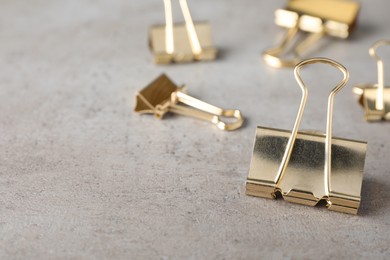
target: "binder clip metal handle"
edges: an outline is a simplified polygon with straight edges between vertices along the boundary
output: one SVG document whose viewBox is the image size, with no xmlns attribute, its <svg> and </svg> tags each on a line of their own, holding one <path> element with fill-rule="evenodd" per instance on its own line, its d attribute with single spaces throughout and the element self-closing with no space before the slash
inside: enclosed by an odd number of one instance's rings
<svg viewBox="0 0 390 260">
<path fill-rule="evenodd" d="M 187 0 L 180 0 L 180 6 L 185 20 L 185 24 L 186 28 L 190 41 L 191 48 L 194 55 L 197 56 L 201 54 L 202 50 L 198 37 L 190 12 L 188 5 Z M 174 40 L 174 32 L 173 34 L 174 28 L 173 22 L 172 5 L 172 0 L 164 0 L 165 15 L 166 23 L 165 33 L 166 45 L 166 53 L 173 55 L 175 47 Z"/>
<path fill-rule="evenodd" d="M 384 65 L 383 61 L 379 56 L 376 51 L 378 48 L 384 45 L 390 45 L 390 41 L 386 40 L 382 40 L 377 42 L 369 49 L 369 52 L 370 56 L 377 60 L 378 76 L 378 90 L 376 104 L 376 109 L 379 110 L 383 110 L 384 108 L 384 90 L 385 86 L 384 77 Z"/>
<path fill-rule="evenodd" d="M 165 13 L 165 25 L 156 25 L 151 27 L 149 33 L 149 42 L 154 58 L 155 63 L 160 64 L 168 64 L 172 62 L 186 62 L 202 60 L 212 60 L 216 58 L 217 50 L 212 45 L 210 24 L 204 22 L 200 23 L 194 23 L 188 5 L 187 0 L 179 0 L 181 10 L 184 17 L 184 24 L 175 24 L 173 21 L 172 0 L 163 0 Z"/>
<path fill-rule="evenodd" d="M 322 38 L 325 34 L 325 28 L 319 32 L 310 34 L 307 38 L 298 44 L 292 51 L 294 58 L 290 59 L 282 58 L 283 52 L 284 54 L 291 44 L 297 34 L 299 30 L 299 26 L 297 23 L 295 26 L 287 30 L 287 32 L 282 40 L 281 44 L 279 46 L 265 50 L 263 53 L 263 58 L 266 63 L 267 64 L 272 67 L 278 68 L 293 67 L 299 63 L 302 59 L 301 54 L 311 45 Z"/>
<path fill-rule="evenodd" d="M 370 56 L 377 61 L 378 78 L 378 82 L 375 84 L 360 84 L 354 87 L 353 90 L 354 93 L 360 95 L 360 103 L 364 106 L 365 110 L 365 118 L 370 121 L 378 121 L 383 119 L 390 120 L 390 88 L 385 86 L 384 71 L 384 62 L 377 53 L 377 49 L 382 46 L 386 45 L 390 45 L 390 40 L 381 40 L 374 43 L 369 50 Z"/>
<path fill-rule="evenodd" d="M 185 93 L 185 87 L 177 87 L 164 73 L 148 86 L 137 94 L 137 103 L 135 111 L 141 113 L 151 113 L 160 119 L 168 112 L 184 115 L 211 122 L 216 125 L 219 129 L 227 131 L 232 131 L 241 127 L 244 121 L 244 118 L 239 110 L 227 110 L 214 106 L 190 96 Z"/>
<path fill-rule="evenodd" d="M 330 190 L 331 166 L 332 128 L 334 100 L 335 95 L 345 86 L 349 79 L 349 72 L 344 66 L 330 59 L 324 58 L 311 58 L 303 61 L 296 65 L 294 72 L 294 76 L 300 87 L 302 92 L 302 96 L 296 120 L 290 137 L 288 141 L 286 149 L 277 175 L 275 181 L 277 188 L 282 178 L 288 165 L 301 122 L 307 100 L 308 91 L 300 75 L 300 69 L 305 66 L 316 63 L 321 63 L 328 64 L 339 69 L 343 74 L 343 79 L 331 92 L 328 98 L 327 115 L 326 127 L 325 148 L 324 180 L 324 185 L 325 193 L 328 197 Z"/>
<path fill-rule="evenodd" d="M 263 52 L 263 57 L 266 63 L 270 66 L 278 68 L 285 67 L 293 67 L 302 60 L 301 55 L 314 43 L 326 35 L 343 39 L 347 39 L 355 26 L 358 13 L 361 5 L 353 1 L 347 0 L 289 0 L 285 8 L 276 10 L 275 15 L 275 23 L 280 26 L 287 28 L 287 32 L 280 45 L 274 48 L 269 49 Z M 308 33 L 308 36 L 300 42 L 295 41 L 298 32 Z M 282 58 L 288 54 L 293 55 L 293 58 Z"/>
<path fill-rule="evenodd" d="M 208 121 L 216 125 L 220 130 L 230 131 L 235 130 L 241 127 L 243 123 L 243 118 L 239 110 L 227 110 L 214 106 L 190 96 L 180 91 L 178 91 L 171 94 L 171 103 L 169 107 L 169 111 L 175 113 L 183 115 L 192 117 L 203 120 Z M 178 104 L 179 102 L 184 104 L 187 106 L 180 105 Z M 226 119 L 226 122 L 223 120 Z"/>
</svg>

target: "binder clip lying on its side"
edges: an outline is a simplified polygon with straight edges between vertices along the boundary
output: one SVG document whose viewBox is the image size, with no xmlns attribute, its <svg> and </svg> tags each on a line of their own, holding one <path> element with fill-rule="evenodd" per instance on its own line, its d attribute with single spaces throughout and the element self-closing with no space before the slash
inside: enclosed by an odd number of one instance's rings
<svg viewBox="0 0 390 260">
<path fill-rule="evenodd" d="M 241 127 L 244 120 L 239 110 L 226 110 L 213 106 L 190 96 L 185 93 L 185 87 L 177 87 L 167 76 L 163 74 L 137 94 L 135 112 L 144 113 L 149 113 L 154 114 L 157 118 L 161 119 L 167 112 L 171 112 L 193 117 L 211 122 L 216 125 L 219 129 L 229 131 L 235 130 Z M 180 102 L 185 105 L 179 105 Z M 223 118 L 227 119 L 225 123 Z"/>
<path fill-rule="evenodd" d="M 334 96 L 347 83 L 349 76 L 348 71 L 340 64 L 326 58 L 315 58 L 303 61 L 296 66 L 294 71 L 295 77 L 302 91 L 302 97 L 297 117 L 292 132 L 283 130 L 261 127 L 257 128 L 253 154 L 249 173 L 246 184 L 246 194 L 266 198 L 276 198 L 277 193 L 281 194 L 285 200 L 292 202 L 311 206 L 315 206 L 320 200 L 326 200 L 328 209 L 345 213 L 356 214 L 360 204 L 360 197 L 367 143 L 363 142 L 333 137 L 332 132 L 332 120 Z M 326 134 L 315 132 L 298 132 L 307 99 L 308 92 L 300 76 L 300 68 L 311 63 L 326 63 L 338 68 L 343 72 L 344 78 L 331 92 L 328 99 Z"/>
<path fill-rule="evenodd" d="M 348 0 L 290 0 L 285 9 L 278 9 L 275 13 L 275 20 L 276 24 L 282 27 L 286 27 L 288 30 L 280 45 L 276 47 L 264 51 L 263 56 L 266 63 L 270 66 L 278 68 L 285 67 L 293 67 L 301 61 L 301 54 L 311 45 L 326 35 L 344 39 L 348 38 L 355 26 L 360 6 L 358 3 Z M 299 31 L 304 32 L 310 35 L 298 44 L 292 44 L 296 35 Z M 281 58 L 288 53 L 287 49 L 292 49 L 291 54 L 295 55 L 293 59 Z"/>
<path fill-rule="evenodd" d="M 154 57 L 154 62 L 158 64 L 168 64 L 172 62 L 188 62 L 196 60 L 202 61 L 205 60 L 215 60 L 218 51 L 212 46 L 211 31 L 209 24 L 204 22 L 200 23 L 194 23 L 191 16 L 188 5 L 186 0 L 180 0 L 180 4 L 183 15 L 185 19 L 185 24 L 173 24 L 172 5 L 171 0 L 164 0 L 166 23 L 165 25 L 158 25 L 152 26 L 149 32 L 149 37 L 150 47 Z"/>
<path fill-rule="evenodd" d="M 356 94 L 360 95 L 360 104 L 364 107 L 365 113 L 365 120 L 371 121 L 390 120 L 390 87 L 386 87 L 384 81 L 384 64 L 381 58 L 377 55 L 376 50 L 379 47 L 383 45 L 390 45 L 390 41 L 381 40 L 377 42 L 369 49 L 369 53 L 373 58 L 377 60 L 378 74 L 378 84 L 360 84 L 356 86 L 353 90 Z"/>
</svg>

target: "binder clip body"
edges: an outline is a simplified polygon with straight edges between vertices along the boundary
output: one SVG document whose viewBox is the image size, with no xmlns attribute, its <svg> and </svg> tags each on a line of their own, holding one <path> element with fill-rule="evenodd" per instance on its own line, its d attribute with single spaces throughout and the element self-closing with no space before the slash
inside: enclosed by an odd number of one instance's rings
<svg viewBox="0 0 390 260">
<path fill-rule="evenodd" d="M 293 67 L 302 60 L 301 55 L 311 45 L 326 35 L 338 38 L 344 39 L 348 38 L 355 26 L 360 7 L 359 4 L 350 0 L 290 0 L 286 8 L 276 10 L 275 15 L 275 21 L 277 25 L 289 29 L 279 46 L 267 50 L 263 52 L 264 61 L 270 66 L 278 68 L 285 67 Z M 299 43 L 293 44 L 294 39 L 298 32 L 303 32 L 309 35 Z M 281 57 L 288 53 L 287 49 L 291 49 L 292 58 L 290 59 Z"/>
<path fill-rule="evenodd" d="M 356 215 L 360 204 L 360 197 L 367 143 L 359 141 L 333 137 L 332 132 L 332 121 L 334 97 L 348 81 L 349 75 L 347 70 L 340 64 L 326 58 L 313 58 L 315 59 L 304 60 L 295 67 L 295 76 L 302 91 L 302 97 L 296 120 L 292 131 L 261 127 L 257 128 L 253 154 L 248 177 L 246 183 L 246 195 L 268 198 L 276 198 L 279 193 L 287 201 L 305 205 L 314 206 L 321 201 L 325 201 L 329 210 L 337 211 Z M 336 67 L 344 73 L 344 79 L 332 91 L 328 99 L 327 122 L 326 133 L 303 131 L 298 132 L 305 106 L 308 93 L 299 73 L 300 67 L 314 63 L 325 63 Z"/>
<path fill-rule="evenodd" d="M 365 120 L 370 121 L 390 120 L 390 86 L 385 86 L 384 77 L 384 64 L 382 59 L 377 55 L 376 51 L 378 47 L 385 45 L 390 45 L 390 41 L 381 40 L 377 42 L 369 49 L 369 53 L 373 58 L 377 60 L 378 74 L 378 83 L 374 84 L 360 84 L 354 87 L 353 91 L 360 96 L 359 103 L 364 107 L 365 113 Z"/>
<path fill-rule="evenodd" d="M 166 75 L 163 74 L 155 80 L 136 95 L 136 104 L 135 111 L 142 114 L 149 113 L 160 119 L 168 112 L 189 116 L 208 121 L 216 125 L 219 129 L 227 131 L 235 130 L 241 127 L 244 120 L 240 111 L 238 110 L 226 110 L 209 104 L 194 98 L 186 94 L 185 86 L 179 87 L 172 82 Z"/>
<path fill-rule="evenodd" d="M 166 25 L 153 25 L 149 31 L 149 44 L 156 64 L 168 64 L 174 62 L 180 63 L 183 62 L 199 61 L 214 60 L 217 54 L 217 50 L 213 47 L 211 35 L 211 28 L 207 22 L 194 23 L 191 17 L 188 5 L 186 0 L 180 0 L 180 5 L 186 23 L 173 23 L 172 4 L 172 0 L 164 0 Z"/>
</svg>

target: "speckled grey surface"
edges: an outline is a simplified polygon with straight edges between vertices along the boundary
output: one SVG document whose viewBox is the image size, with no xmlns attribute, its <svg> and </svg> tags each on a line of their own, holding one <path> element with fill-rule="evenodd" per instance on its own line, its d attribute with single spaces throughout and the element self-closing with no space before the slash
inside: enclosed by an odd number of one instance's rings
<svg viewBox="0 0 390 260">
<path fill-rule="evenodd" d="M 369 141 L 362 195 L 362 204 L 357 217 L 294 204 L 245 196 L 245 181 L 249 167 L 256 125 L 291 129 L 301 94 L 290 70 L 276 70 L 265 66 L 260 57 L 261 50 L 277 42 L 284 32 L 273 24 L 273 10 L 284 5 L 284 1 L 231 0 L 227 1 L 190 1 L 194 18 L 211 21 L 216 45 L 221 49 L 220 58 L 215 62 L 168 66 L 153 66 L 147 44 L 147 29 L 151 24 L 163 21 L 162 0 L 132 1 L 46 0 L 24 1 L 0 0 L 0 259 L 298 259 L 390 259 L 390 194 L 389 139 L 390 123 L 365 123 L 363 113 L 351 91 L 353 84 L 376 81 L 376 64 L 368 55 L 368 47 L 376 40 L 390 37 L 390 3 L 386 0 L 364 1 L 357 31 L 349 41 L 324 40 L 321 48 L 313 53 L 338 60 L 351 70 L 351 79 L 346 89 L 336 97 L 334 132 L 337 136 Z M 208 123 L 181 116 L 171 116 L 162 121 L 132 113 L 135 93 L 162 72 L 166 72 L 177 83 L 187 83 L 190 94 L 219 106 L 241 109 L 247 119 L 244 129 L 229 133 L 220 131 Z M 314 65 L 303 72 L 311 93 L 302 129 L 325 129 L 326 95 L 341 77 L 337 71 Z"/>
</svg>

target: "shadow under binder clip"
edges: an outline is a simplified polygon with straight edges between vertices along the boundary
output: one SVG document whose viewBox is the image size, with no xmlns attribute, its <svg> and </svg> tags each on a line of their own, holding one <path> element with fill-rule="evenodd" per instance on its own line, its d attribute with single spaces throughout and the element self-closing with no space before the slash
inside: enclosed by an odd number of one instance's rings
<svg viewBox="0 0 390 260">
<path fill-rule="evenodd" d="M 352 214 L 356 214 L 360 204 L 361 187 L 363 178 L 364 164 L 367 144 L 363 142 L 333 137 L 332 132 L 332 121 L 334 97 L 348 81 L 349 74 L 345 67 L 334 61 L 323 58 L 315 58 L 302 61 L 296 66 L 294 71 L 295 77 L 302 91 L 302 97 L 296 120 L 292 132 L 283 130 L 261 127 L 257 128 L 253 154 L 248 177 L 246 183 L 246 195 L 275 199 L 277 194 L 281 194 L 286 201 L 307 205 L 314 206 L 321 200 L 326 201 L 329 210 Z M 331 65 L 342 71 L 344 78 L 331 92 L 328 99 L 326 134 L 314 131 L 302 131 L 298 132 L 305 107 L 308 91 L 300 76 L 301 67 L 314 63 L 323 63 Z"/>
<path fill-rule="evenodd" d="M 290 0 L 286 8 L 276 10 L 275 15 L 275 23 L 282 27 L 286 27 L 288 30 L 281 43 L 276 47 L 268 49 L 263 52 L 263 57 L 266 63 L 270 66 L 278 68 L 285 67 L 293 67 L 302 60 L 301 55 L 305 51 L 314 43 L 324 36 L 327 35 L 343 39 L 348 38 L 355 26 L 360 7 L 360 4 L 349 0 Z M 296 36 L 298 32 L 308 33 L 308 36 L 299 43 Z M 282 58 L 288 54 L 293 55 L 293 58 Z"/>
<path fill-rule="evenodd" d="M 136 102 L 135 112 L 141 113 L 149 113 L 154 114 L 157 118 L 161 119 L 167 112 L 171 112 L 209 121 L 217 126 L 220 130 L 230 131 L 235 130 L 241 127 L 244 120 L 240 111 L 238 110 L 226 110 L 209 104 L 194 98 L 185 93 L 185 87 L 179 87 L 172 82 L 166 75 L 162 74 L 149 85 L 139 92 L 136 97 L 137 104 Z"/>
<path fill-rule="evenodd" d="M 188 5 L 186 0 L 180 0 L 180 6 L 185 20 L 184 24 L 173 24 L 172 4 L 172 0 L 164 0 L 166 25 L 156 25 L 151 27 L 149 33 L 149 44 L 154 57 L 154 62 L 158 64 L 168 64 L 174 62 L 184 62 L 210 60 L 215 60 L 218 51 L 212 46 L 211 31 L 209 24 L 205 22 L 199 23 L 194 23 L 191 17 Z"/>
<path fill-rule="evenodd" d="M 377 55 L 376 50 L 381 46 L 386 45 L 390 45 L 390 40 L 382 40 L 375 43 L 369 50 L 370 56 L 377 60 L 378 76 L 378 84 L 359 84 L 353 88 L 353 92 L 359 95 L 360 97 L 359 103 L 364 107 L 365 113 L 365 120 L 371 121 L 390 120 L 390 87 L 386 87 L 384 81 L 384 64 L 382 59 Z"/>
</svg>

